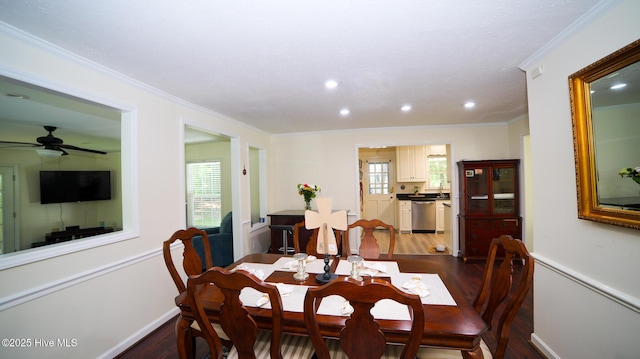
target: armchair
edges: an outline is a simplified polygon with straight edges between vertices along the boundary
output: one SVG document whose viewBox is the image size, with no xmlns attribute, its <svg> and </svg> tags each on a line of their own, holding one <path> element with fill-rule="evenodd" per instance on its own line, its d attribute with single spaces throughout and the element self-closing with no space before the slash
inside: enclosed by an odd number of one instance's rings
<svg viewBox="0 0 640 359">
<path fill-rule="evenodd" d="M 210 245 L 211 256 L 213 261 L 213 266 L 226 267 L 234 262 L 233 247 L 232 212 L 228 212 L 222 220 L 219 227 L 206 228 L 202 228 L 207 234 Z M 198 236 L 193 238 L 193 245 L 196 251 L 201 258 L 204 258 L 204 246 L 202 241 L 202 237 Z M 208 268 L 202 267 L 203 272 Z"/>
</svg>

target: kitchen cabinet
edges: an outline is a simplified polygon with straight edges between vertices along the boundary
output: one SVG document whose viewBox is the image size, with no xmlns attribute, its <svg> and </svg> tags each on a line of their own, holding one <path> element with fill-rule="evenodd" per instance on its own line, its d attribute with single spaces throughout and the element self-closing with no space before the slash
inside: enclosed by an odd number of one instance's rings
<svg viewBox="0 0 640 359">
<path fill-rule="evenodd" d="M 411 212 L 411 201 L 404 201 L 402 200 L 397 202 L 400 204 L 398 205 L 399 209 L 398 211 L 399 215 L 399 233 L 409 233 L 412 231 Z"/>
<path fill-rule="evenodd" d="M 521 238 L 521 218 L 519 214 L 519 159 L 508 160 L 462 161 L 458 162 L 458 169 L 460 190 L 459 205 L 460 211 L 458 216 L 460 243 L 459 241 L 460 255 L 464 260 L 471 259 L 483 259 L 487 257 L 489 247 L 492 239 L 506 234 L 519 239 Z"/>
<path fill-rule="evenodd" d="M 444 204 L 446 203 L 450 203 L 450 201 L 436 200 L 436 233 L 444 233 L 445 225 L 445 208 Z"/>
<path fill-rule="evenodd" d="M 427 182 L 427 146 L 400 146 L 396 147 L 397 179 L 398 182 Z"/>
</svg>

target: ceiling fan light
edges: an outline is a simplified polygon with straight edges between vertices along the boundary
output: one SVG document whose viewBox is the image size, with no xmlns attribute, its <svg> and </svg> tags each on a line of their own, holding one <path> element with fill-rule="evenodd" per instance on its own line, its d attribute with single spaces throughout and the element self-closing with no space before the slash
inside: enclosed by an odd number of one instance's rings
<svg viewBox="0 0 640 359">
<path fill-rule="evenodd" d="M 56 158 L 60 157 L 63 153 L 61 151 L 48 149 L 36 149 L 36 152 L 42 157 L 52 158 Z"/>
</svg>

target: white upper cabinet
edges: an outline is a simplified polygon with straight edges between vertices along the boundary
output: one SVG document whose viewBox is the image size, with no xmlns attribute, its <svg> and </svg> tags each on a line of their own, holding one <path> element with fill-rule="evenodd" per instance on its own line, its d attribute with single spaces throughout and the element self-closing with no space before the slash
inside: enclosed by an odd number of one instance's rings
<svg viewBox="0 0 640 359">
<path fill-rule="evenodd" d="M 427 146 L 401 146 L 396 147 L 397 167 L 397 182 L 427 182 Z"/>
</svg>

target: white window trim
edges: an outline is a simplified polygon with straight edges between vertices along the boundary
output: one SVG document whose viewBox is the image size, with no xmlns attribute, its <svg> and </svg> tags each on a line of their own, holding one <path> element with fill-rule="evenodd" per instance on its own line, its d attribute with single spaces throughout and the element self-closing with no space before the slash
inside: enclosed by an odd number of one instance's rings
<svg viewBox="0 0 640 359">
<path fill-rule="evenodd" d="M 121 127 L 121 157 L 122 213 L 123 230 L 106 234 L 90 237 L 85 240 L 70 241 L 36 248 L 22 250 L 15 252 L 0 255 L 0 270 L 6 269 L 52 258 L 72 253 L 139 237 L 139 209 L 138 196 L 133 194 L 138 193 L 138 161 L 137 146 L 138 112 L 135 107 L 118 102 L 114 100 L 101 97 L 65 85 L 47 81 L 35 76 L 16 71 L 0 65 L 0 75 L 4 76 L 85 100 L 117 109 L 122 112 Z"/>
</svg>

